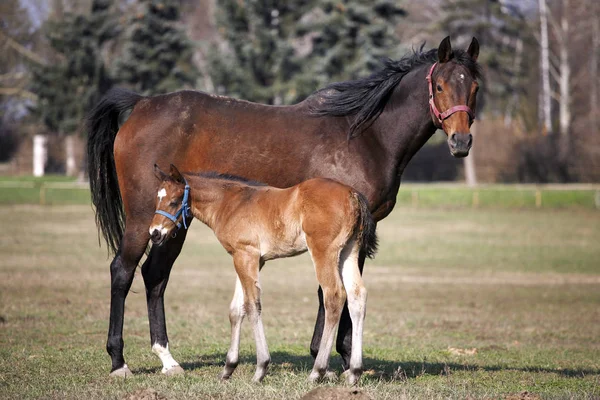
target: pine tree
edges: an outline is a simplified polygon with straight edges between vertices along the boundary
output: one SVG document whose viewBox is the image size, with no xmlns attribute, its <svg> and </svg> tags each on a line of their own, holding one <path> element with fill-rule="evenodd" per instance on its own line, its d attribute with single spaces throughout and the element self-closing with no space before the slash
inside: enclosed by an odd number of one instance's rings
<svg viewBox="0 0 600 400">
<path fill-rule="evenodd" d="M 401 19 L 407 13 L 392 0 L 327 0 L 318 3 L 301 21 L 300 33 L 309 34 L 312 39 L 312 48 L 306 60 L 303 77 L 305 84 L 301 87 L 312 88 L 321 87 L 330 82 L 357 78 L 373 72 L 380 67 L 382 59 L 396 56 L 400 46 L 395 30 Z M 302 96 L 310 94 L 306 92 Z"/>
<path fill-rule="evenodd" d="M 71 134 L 77 132 L 88 109 L 99 100 L 112 84 L 101 56 L 102 45 L 119 34 L 115 22 L 115 15 L 111 8 L 112 0 L 93 0 L 90 15 L 73 14 L 66 13 L 61 21 L 48 21 L 44 29 L 47 33 L 48 42 L 56 54 L 56 62 L 50 62 L 33 70 L 31 89 L 39 97 L 33 111 L 50 132 L 61 134 Z"/>
<path fill-rule="evenodd" d="M 180 89 L 188 85 L 193 86 L 198 72 L 192 62 L 192 53 L 193 47 L 183 30 L 178 29 L 177 24 L 180 19 L 180 1 L 174 0 L 140 0 L 141 11 L 134 15 L 130 23 L 131 27 L 123 54 L 117 61 L 114 72 L 116 80 L 129 85 L 139 92 L 146 94 L 152 94 L 163 93 Z"/>
<path fill-rule="evenodd" d="M 393 29 L 404 12 L 390 0 L 336 0 L 318 1 L 314 0 L 294 1 L 257 0 L 253 1 L 223 0 L 218 3 L 218 25 L 227 44 L 225 49 L 213 49 L 211 56 L 211 76 L 219 93 L 270 104 L 291 103 L 298 101 L 329 82 L 348 79 L 369 73 L 380 66 L 378 59 L 392 55 L 397 45 Z"/>
<path fill-rule="evenodd" d="M 277 104 L 294 100 L 296 91 L 293 77 L 300 67 L 298 57 L 294 54 L 293 42 L 295 21 L 300 18 L 309 1 L 287 0 L 265 0 L 251 1 L 223 0 L 218 3 L 217 22 L 227 45 L 222 48 L 214 47 L 209 54 L 211 76 L 219 93 L 268 104 Z"/>
</svg>

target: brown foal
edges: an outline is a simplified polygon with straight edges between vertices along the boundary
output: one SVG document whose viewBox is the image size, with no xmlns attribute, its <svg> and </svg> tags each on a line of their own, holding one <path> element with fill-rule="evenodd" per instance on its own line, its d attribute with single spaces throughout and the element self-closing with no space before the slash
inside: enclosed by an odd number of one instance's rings
<svg viewBox="0 0 600 400">
<path fill-rule="evenodd" d="M 364 197 L 350 187 L 329 179 L 311 179 L 286 189 L 280 189 L 248 181 L 241 178 L 213 173 L 183 176 L 173 164 L 168 175 L 155 166 L 155 173 L 162 181 L 157 197 L 156 213 L 149 228 L 152 242 L 157 245 L 165 243 L 182 224 L 189 223 L 192 215 L 211 228 L 227 252 L 232 255 L 237 276 L 235 291 L 230 307 L 231 344 L 221 378 L 228 379 L 234 371 L 238 363 L 241 323 L 246 314 L 250 319 L 256 343 L 257 355 L 257 368 L 253 380 L 260 382 L 265 376 L 270 359 L 261 318 L 259 271 L 267 260 L 298 255 L 308 250 L 313 261 L 318 282 L 323 289 L 325 312 L 325 323 L 318 353 L 309 380 L 313 382 L 324 377 L 327 372 L 330 355 L 344 303 L 348 300 L 353 338 L 349 369 L 344 373 L 349 384 L 356 384 L 362 373 L 362 338 L 367 294 L 358 265 L 358 255 L 361 250 L 371 257 L 376 249 L 375 225 Z"/>
</svg>

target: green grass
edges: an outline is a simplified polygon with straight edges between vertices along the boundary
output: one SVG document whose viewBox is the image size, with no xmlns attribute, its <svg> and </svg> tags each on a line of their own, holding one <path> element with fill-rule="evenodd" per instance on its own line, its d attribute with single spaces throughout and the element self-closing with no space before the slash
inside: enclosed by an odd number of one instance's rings
<svg viewBox="0 0 600 400">
<path fill-rule="evenodd" d="M 365 282 L 370 292 L 364 342 L 366 371 L 359 385 L 373 398 L 503 398 L 526 391 L 545 398 L 598 398 L 600 389 L 600 213 L 588 210 L 425 209 L 399 208 L 378 227 L 382 250 L 365 268 Z M 159 359 L 151 353 L 143 283 L 138 272 L 127 301 L 125 320 L 125 357 L 135 376 L 127 381 L 109 379 L 110 359 L 104 350 L 108 320 L 110 281 L 106 250 L 98 248 L 93 216 L 88 206 L 4 206 L 0 206 L 0 352 L 0 398 L 116 399 L 140 389 L 152 388 L 170 399 L 223 398 L 263 399 L 298 398 L 315 386 L 305 382 L 313 361 L 307 353 L 317 308 L 315 276 L 308 256 L 268 262 L 262 273 L 264 325 L 274 364 L 262 385 L 250 384 L 255 362 L 252 337 L 248 324 L 244 325 L 241 362 L 231 381 L 223 384 L 215 378 L 223 366 L 229 339 L 228 307 L 234 284 L 234 271 L 229 257 L 205 227 L 194 222 L 184 249 L 173 270 L 165 299 L 171 351 L 187 372 L 182 376 L 168 378 L 161 375 Z M 478 349 L 474 355 L 457 355 L 455 349 Z M 340 358 L 333 355 L 331 365 L 340 373 Z"/>
<path fill-rule="evenodd" d="M 592 188 L 581 188 L 575 189 L 565 186 L 560 190 L 556 190 L 545 187 L 525 186 L 490 185 L 473 188 L 458 185 L 454 186 L 412 184 L 402 185 L 397 197 L 397 206 L 407 206 L 427 208 L 436 207 L 471 208 L 517 208 L 521 209 L 542 208 L 575 208 L 596 209 L 600 208 L 600 190 Z M 84 185 L 69 187 L 69 183 L 75 183 L 73 178 L 61 176 L 37 177 L 0 177 L 0 204 L 44 204 L 49 205 L 72 204 L 90 204 L 89 190 Z M 541 204 L 536 204 L 536 192 L 539 192 Z M 23 186 L 15 188 L 14 181 Z M 59 187 L 55 184 L 65 184 Z M 44 185 L 44 191 L 39 189 Z"/>
</svg>

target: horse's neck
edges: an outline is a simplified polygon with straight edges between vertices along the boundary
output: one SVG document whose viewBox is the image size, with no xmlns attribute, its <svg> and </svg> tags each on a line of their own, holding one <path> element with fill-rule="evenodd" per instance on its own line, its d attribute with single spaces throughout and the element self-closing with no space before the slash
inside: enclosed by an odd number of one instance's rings
<svg viewBox="0 0 600 400">
<path fill-rule="evenodd" d="M 420 66 L 406 75 L 394 90 L 383 112 L 374 125 L 374 129 L 393 160 L 396 177 L 398 181 L 404 169 L 408 163 L 434 133 L 436 129 L 433 123 L 429 109 L 428 100 L 429 93 L 425 78 L 428 66 Z"/>
<path fill-rule="evenodd" d="M 190 185 L 190 205 L 192 213 L 194 217 L 207 225 L 214 230 L 216 218 L 227 191 L 219 180 L 199 177 L 188 178 Z"/>
</svg>

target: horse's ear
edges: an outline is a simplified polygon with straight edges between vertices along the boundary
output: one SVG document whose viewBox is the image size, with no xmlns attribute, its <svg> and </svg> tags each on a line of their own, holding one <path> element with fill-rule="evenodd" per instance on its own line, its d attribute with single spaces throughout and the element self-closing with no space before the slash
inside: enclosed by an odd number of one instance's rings
<svg viewBox="0 0 600 400">
<path fill-rule="evenodd" d="M 453 56 L 451 44 L 449 35 L 447 37 L 443 39 L 438 48 L 438 59 L 439 63 L 444 63 L 449 61 L 452 57 Z"/>
<path fill-rule="evenodd" d="M 162 181 L 168 180 L 170 177 L 158 167 L 158 166 L 155 162 L 154 167 L 154 172 L 156 177 Z"/>
<path fill-rule="evenodd" d="M 171 164 L 170 165 L 170 177 L 174 180 L 179 183 L 184 183 L 185 181 L 183 177 L 175 165 Z"/>
<path fill-rule="evenodd" d="M 479 48 L 480 48 L 478 40 L 477 40 L 474 36 L 470 45 L 467 51 L 467 52 L 472 59 L 473 61 L 477 61 L 479 54 Z"/>
</svg>

